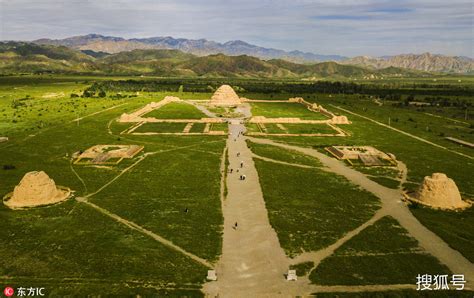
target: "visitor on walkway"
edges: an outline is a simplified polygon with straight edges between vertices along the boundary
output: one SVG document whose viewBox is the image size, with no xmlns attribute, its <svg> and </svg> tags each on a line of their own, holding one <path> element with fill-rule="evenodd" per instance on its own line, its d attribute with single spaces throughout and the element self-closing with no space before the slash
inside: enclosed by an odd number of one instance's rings
<svg viewBox="0 0 474 298">
<path fill-rule="evenodd" d="M 232 175 L 233 171 L 233 168 L 230 168 L 230 172 Z"/>
<path fill-rule="evenodd" d="M 237 157 L 241 156 L 240 155 L 240 152 L 237 152 Z"/>
<path fill-rule="evenodd" d="M 235 229 L 237 229 L 238 225 L 237 221 L 236 223 L 235 221 L 234 228 Z"/>
<path fill-rule="evenodd" d="M 246 179 L 246 175 L 243 175 L 242 177 L 243 179 L 241 180 L 245 180 Z"/>
<path fill-rule="evenodd" d="M 243 168 L 244 162 L 243 164 L 243 160 L 242 162 L 241 160 L 240 167 Z"/>
</svg>

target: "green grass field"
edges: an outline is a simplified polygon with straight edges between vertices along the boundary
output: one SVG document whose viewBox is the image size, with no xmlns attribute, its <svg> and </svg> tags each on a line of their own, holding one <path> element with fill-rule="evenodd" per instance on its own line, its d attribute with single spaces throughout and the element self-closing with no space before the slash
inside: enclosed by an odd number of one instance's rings
<svg viewBox="0 0 474 298">
<path fill-rule="evenodd" d="M 220 184 L 215 182 L 220 180 L 219 166 L 224 144 L 221 138 L 213 137 L 203 144 L 201 137 L 190 137 L 195 139 L 191 145 L 163 150 L 159 150 L 157 154 L 149 156 L 131 171 L 122 176 L 118 182 L 92 197 L 91 201 L 172 241 L 179 246 L 201 257 L 214 262 L 220 254 L 220 246 L 222 218 L 220 207 L 219 192 Z M 189 212 L 183 212 L 187 207 Z"/>
<path fill-rule="evenodd" d="M 422 182 L 423 178 L 435 172 L 440 172 L 445 173 L 454 180 L 463 194 L 468 197 L 474 197 L 474 181 L 471 177 L 471 173 L 474 169 L 474 161 L 471 159 L 420 141 L 399 133 L 388 128 L 383 127 L 364 119 L 354 116 L 348 116 L 352 124 L 343 126 L 344 130 L 350 133 L 350 136 L 337 138 L 331 137 L 323 137 L 311 138 L 297 137 L 273 138 L 277 141 L 302 146 L 314 147 L 322 152 L 324 147 L 332 145 L 370 145 L 384 152 L 393 153 L 398 159 L 406 164 L 408 169 L 408 182 L 413 182 L 412 187 Z M 459 171 L 459 165 L 463 165 L 463 170 Z"/>
<path fill-rule="evenodd" d="M 136 129 L 132 132 L 135 133 L 182 133 L 187 124 L 188 123 L 175 123 L 157 122 L 159 123 L 153 122 L 149 122 L 141 125 Z"/>
<path fill-rule="evenodd" d="M 222 131 L 227 132 L 228 130 L 228 124 L 226 123 L 212 123 L 210 127 L 210 131 Z"/>
<path fill-rule="evenodd" d="M 249 132 L 261 132 L 269 134 L 336 134 L 339 133 L 327 124 L 280 124 L 272 124 L 274 123 L 266 124 L 261 124 L 262 129 L 258 128 L 258 124 L 253 123 L 249 123 L 245 125 Z"/>
<path fill-rule="evenodd" d="M 220 208 L 219 189 L 220 175 L 219 168 L 225 137 L 174 137 L 119 135 L 129 126 L 112 121 L 123 113 L 137 109 L 161 95 L 146 94 L 132 99 L 118 100 L 106 98 L 81 99 L 67 96 L 50 99 L 28 99 L 28 109 L 43 110 L 42 116 L 26 113 L 23 122 L 11 123 L 8 118 L 0 115 L 1 135 L 7 135 L 11 140 L 0 144 L 0 166 L 11 165 L 15 168 L 8 171 L 0 168 L 0 192 L 2 196 L 12 191 L 27 171 L 43 170 L 59 185 L 70 187 L 76 196 L 83 196 L 97 191 L 148 152 L 155 152 L 89 200 L 147 228 L 189 251 L 214 262 L 221 253 L 222 214 Z M 1 205 L 0 214 L 2 221 L 0 252 L 0 283 L 14 285 L 31 285 L 46 286 L 49 295 L 60 295 L 106 293 L 117 295 L 184 295 L 201 296 L 200 288 L 205 279 L 207 268 L 186 256 L 124 225 L 73 199 L 50 207 L 12 211 Z M 145 146 L 145 150 L 132 160 L 125 160 L 116 166 L 100 167 L 71 164 L 71 154 L 98 144 L 136 144 Z M 48 92 L 62 92 L 64 84 L 44 86 L 25 86 L 23 92 L 33 95 Z M 6 114 L 12 113 L 12 97 L 0 91 L 0 105 L 4 107 Z M 55 108 L 69 105 L 71 99 L 88 104 L 80 113 L 71 108 L 63 108 L 59 114 Z M 70 122 L 78 116 L 87 116 L 78 122 Z M 42 119 L 44 124 L 38 127 L 38 119 Z"/>
<path fill-rule="evenodd" d="M 289 256 L 295 256 L 303 252 L 317 250 L 332 244 L 344 234 L 357 227 L 369 219 L 379 207 L 379 200 L 374 196 L 359 189 L 340 176 L 317 169 L 308 169 L 282 165 L 256 159 L 255 162 L 269 215 L 270 223 L 276 231 L 281 245 Z"/>
<path fill-rule="evenodd" d="M 0 144 L 0 196 L 10 193 L 27 171 L 43 170 L 59 185 L 72 188 L 75 198 L 90 195 L 89 201 L 170 241 L 187 251 L 210 262 L 216 262 L 221 254 L 223 221 L 220 200 L 221 160 L 226 136 L 188 136 L 119 134 L 131 125 L 114 121 L 123 113 L 136 110 L 167 95 L 188 99 L 208 99 L 212 94 L 185 92 L 119 92 L 108 92 L 105 98 L 70 97 L 72 93 L 80 95 L 93 81 L 127 79 L 123 77 L 26 76 L 21 77 L 0 77 L 0 136 L 9 136 L 9 141 Z M 1 204 L 0 284 L 46 286 L 48 296 L 109 294 L 115 296 L 200 296 L 207 268 L 183 254 L 142 233 L 119 223 L 89 206 L 72 199 L 50 207 L 13 211 Z M 293 257 L 303 252 L 323 249 L 366 221 L 379 209 L 378 198 L 353 185 L 343 178 L 323 170 L 318 160 L 290 150 L 248 142 L 253 154 L 272 159 L 316 168 L 301 168 L 255 159 L 269 218 L 287 255 Z M 313 283 L 327 285 L 357 285 L 407 283 L 415 285 L 414 276 L 419 273 L 442 274 L 448 270 L 420 249 L 417 242 L 391 218 L 384 218 L 347 242 L 309 274 L 313 264 L 301 263 L 292 266 L 300 276 L 308 274 Z M 346 137 L 267 137 L 276 141 L 315 148 L 321 152 L 329 145 L 369 145 L 394 154 L 409 167 L 406 188 L 415 189 L 426 175 L 441 171 L 455 180 L 464 197 L 474 198 L 473 160 L 419 141 L 354 115 L 347 115 L 353 124 L 340 126 L 351 135 Z M 386 123 L 390 114 L 392 126 L 472 157 L 472 150 L 445 140 L 445 135 L 473 141 L 472 119 L 463 120 L 460 107 L 432 108 L 394 107 L 389 101 L 380 107 L 367 98 L 354 95 L 302 94 L 307 100 L 317 102 L 335 113 L 346 115 L 330 103 Z M 473 262 L 474 208 L 459 212 L 450 212 L 412 206 L 411 211 L 420 222 Z M 112 166 L 74 165 L 71 158 L 74 153 L 98 144 L 137 144 L 146 147 L 137 157 Z M 328 119 L 321 114 L 309 111 L 302 105 L 294 103 L 252 103 L 252 114 L 270 117 L 299 117 L 303 119 Z M 206 116 L 193 106 L 185 103 L 173 103 L 145 115 L 166 119 L 198 119 Z M 398 171 L 392 168 L 353 167 L 378 183 L 393 188 L 398 187 Z M 268 133 L 335 133 L 328 125 L 282 124 L 287 130 L 270 123 L 266 127 Z M 135 132 L 182 132 L 187 123 L 146 123 Z M 241 94 L 253 99 L 287 99 L 301 94 L 262 94 Z M 393 297 L 409 297 L 419 293 L 410 291 L 392 291 Z M 228 123 L 211 125 L 211 131 L 228 131 Z M 206 124 L 195 122 L 190 132 L 202 133 Z M 249 132 L 261 132 L 255 124 L 245 124 Z M 375 292 L 373 297 L 382 297 L 385 293 Z M 449 292 L 437 292 L 442 297 Z M 456 84 L 449 77 L 446 82 Z"/>
<path fill-rule="evenodd" d="M 301 119 L 316 120 L 327 120 L 328 118 L 319 112 L 315 112 L 308 110 L 306 106 L 298 103 L 291 103 L 277 102 L 273 103 L 263 102 L 252 102 L 251 105 L 251 111 L 253 116 L 264 116 L 268 118 L 289 117 L 297 117 Z"/>
<path fill-rule="evenodd" d="M 321 162 L 317 159 L 309 156 L 303 155 L 297 152 L 291 150 L 287 150 L 280 147 L 272 146 L 261 144 L 255 143 L 251 141 L 247 141 L 247 143 L 252 152 L 253 153 L 259 156 L 268 158 L 284 162 L 310 166 L 316 167 L 320 167 L 322 166 Z"/>
<path fill-rule="evenodd" d="M 384 217 L 342 245 L 332 256 L 323 260 L 317 268 L 311 272 L 310 277 L 312 283 L 328 285 L 359 285 L 382 284 L 416 284 L 416 275 L 421 274 L 451 274 L 447 268 L 439 263 L 436 259 L 422 250 L 415 239 L 408 235 L 407 231 L 400 226 L 397 221 L 390 217 Z"/>
<path fill-rule="evenodd" d="M 119 294 L 144 293 L 150 292 L 150 287 L 164 288 L 162 287 L 194 289 L 198 291 L 206 273 L 206 268 L 183 255 L 145 236 L 116 223 L 105 216 L 86 206 L 72 200 L 56 206 L 17 212 L 12 212 L 1 205 L 2 228 L 0 235 L 5 240 L 0 247 L 0 283 L 12 285 L 35 285 L 46 287 L 47 295 L 56 295 L 76 293 L 93 295 L 95 291 Z M 68 284 L 66 292 L 60 293 L 66 282 Z M 129 287 L 123 286 L 129 282 Z"/>
<path fill-rule="evenodd" d="M 453 248 L 457 250 L 473 263 L 474 261 L 474 252 L 472 248 L 474 245 L 474 208 L 472 207 L 466 210 L 457 212 L 455 211 L 447 211 L 435 210 L 420 206 L 413 206 L 410 210 L 420 222 L 443 239 L 445 241 Z"/>
<path fill-rule="evenodd" d="M 194 106 L 190 104 L 181 102 L 172 102 L 167 104 L 142 116 L 145 117 L 150 117 L 160 119 L 200 119 L 207 116 L 200 111 Z"/>
</svg>

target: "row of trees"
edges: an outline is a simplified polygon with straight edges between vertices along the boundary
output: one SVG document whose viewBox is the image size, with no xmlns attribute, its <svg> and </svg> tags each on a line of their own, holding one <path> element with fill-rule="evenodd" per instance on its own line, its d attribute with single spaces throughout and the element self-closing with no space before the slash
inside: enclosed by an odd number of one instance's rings
<svg viewBox="0 0 474 298">
<path fill-rule="evenodd" d="M 447 85 L 426 85 L 429 87 L 421 88 L 416 85 L 408 85 L 400 87 L 393 87 L 399 85 L 362 84 L 358 84 L 350 82 L 338 82 L 324 81 L 312 82 L 290 81 L 262 80 L 236 79 L 159 79 L 155 80 L 136 80 L 108 81 L 96 82 L 85 91 L 95 93 L 103 91 L 120 92 L 177 92 L 181 91 L 190 92 L 211 92 L 223 84 L 228 84 L 232 86 L 241 93 L 260 93 L 264 94 L 287 93 L 294 95 L 313 93 L 336 94 L 364 94 L 377 96 L 381 98 L 399 101 L 409 96 L 420 96 L 420 95 L 433 97 L 448 96 L 474 96 L 474 89 L 465 86 Z"/>
</svg>

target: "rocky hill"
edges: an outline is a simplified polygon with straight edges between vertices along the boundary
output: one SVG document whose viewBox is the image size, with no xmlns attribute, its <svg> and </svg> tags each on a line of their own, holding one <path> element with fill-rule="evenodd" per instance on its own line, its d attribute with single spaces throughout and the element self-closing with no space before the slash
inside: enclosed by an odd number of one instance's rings
<svg viewBox="0 0 474 298">
<path fill-rule="evenodd" d="M 393 67 L 411 69 L 423 71 L 436 72 L 465 73 L 474 73 L 474 60 L 467 57 L 455 57 L 440 55 L 435 55 L 428 53 L 424 53 L 419 55 L 413 54 L 407 54 L 384 57 L 374 57 L 360 56 L 341 61 L 342 64 L 353 65 L 376 69 L 380 69 L 389 67 Z"/>
</svg>

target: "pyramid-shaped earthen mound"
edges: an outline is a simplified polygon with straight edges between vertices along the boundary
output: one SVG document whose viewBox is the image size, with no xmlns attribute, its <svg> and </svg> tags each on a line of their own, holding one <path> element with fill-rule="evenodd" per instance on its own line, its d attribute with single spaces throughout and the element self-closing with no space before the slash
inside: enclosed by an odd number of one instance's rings
<svg viewBox="0 0 474 298">
<path fill-rule="evenodd" d="M 22 208 L 53 204 L 64 200 L 68 198 L 70 194 L 70 190 L 66 190 L 58 188 L 53 180 L 43 171 L 34 171 L 26 174 L 25 175 L 20 182 L 14 189 L 12 196 L 3 203 L 11 208 Z"/>
<path fill-rule="evenodd" d="M 239 97 L 230 85 L 223 85 L 217 89 L 211 98 L 211 104 L 218 105 L 236 105 L 241 103 L 241 101 Z"/>
<path fill-rule="evenodd" d="M 463 201 L 459 191 L 454 181 L 442 173 L 435 173 L 430 176 L 426 176 L 416 195 L 416 199 L 423 204 L 436 208 L 447 209 L 454 209 L 467 207 L 469 204 Z"/>
</svg>

